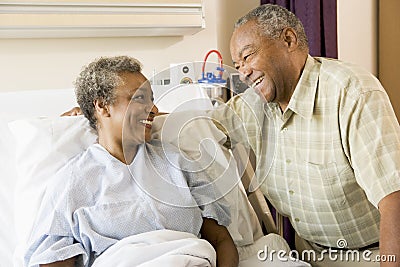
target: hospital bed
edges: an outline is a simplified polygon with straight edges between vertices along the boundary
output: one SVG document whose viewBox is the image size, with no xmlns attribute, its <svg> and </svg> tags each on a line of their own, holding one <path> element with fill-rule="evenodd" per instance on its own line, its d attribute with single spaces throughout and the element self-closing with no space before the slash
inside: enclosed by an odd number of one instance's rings
<svg viewBox="0 0 400 267">
<path fill-rule="evenodd" d="M 0 111 L 0 162 L 1 166 L 0 207 L 0 267 L 22 266 L 22 256 L 48 181 L 57 170 L 69 159 L 96 141 L 96 135 L 84 117 L 59 117 L 60 114 L 76 105 L 73 89 L 56 89 L 54 90 L 40 90 L 0 93 L 2 103 Z M 176 123 L 183 117 L 169 115 L 159 116 L 154 125 L 154 138 L 160 138 L 176 146 L 188 150 L 184 152 L 199 153 L 206 152 L 213 155 L 213 162 L 209 171 L 213 172 L 212 166 L 217 165 L 230 170 L 228 176 L 237 176 L 239 183 L 234 184 L 226 197 L 231 206 L 232 222 L 228 229 L 237 245 L 242 266 L 268 266 L 267 262 L 262 262 L 257 259 L 257 252 L 263 249 L 267 246 L 271 249 L 289 251 L 289 247 L 281 237 L 275 234 L 278 230 L 260 191 L 246 192 L 246 188 L 254 173 L 246 154 L 236 150 L 233 158 L 234 153 L 223 146 L 223 138 L 217 128 L 208 120 L 196 120 L 195 124 L 180 133 L 180 138 L 170 133 L 165 125 Z M 184 120 L 199 113 L 206 108 L 213 108 L 208 102 L 207 95 L 198 89 L 188 98 L 180 98 L 176 104 L 183 115 Z M 164 96 L 165 92 L 155 89 L 155 101 L 161 110 L 170 113 L 171 109 L 171 98 Z M 272 266 L 306 266 L 303 262 L 274 262 Z M 197 102 L 198 108 L 194 105 L 183 105 L 188 100 Z M 212 142 L 201 142 L 211 137 Z"/>
</svg>

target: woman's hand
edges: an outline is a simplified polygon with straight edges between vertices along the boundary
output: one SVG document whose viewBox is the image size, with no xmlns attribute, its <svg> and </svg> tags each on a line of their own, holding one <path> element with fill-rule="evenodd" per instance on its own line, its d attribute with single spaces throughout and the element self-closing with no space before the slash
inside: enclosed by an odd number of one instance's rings
<svg viewBox="0 0 400 267">
<path fill-rule="evenodd" d="M 202 238 L 207 240 L 214 248 L 217 254 L 217 267 L 238 267 L 239 258 L 237 249 L 226 227 L 219 225 L 215 220 L 207 218 L 203 218 L 203 223 L 200 232 Z"/>
<path fill-rule="evenodd" d="M 70 258 L 63 261 L 60 261 L 48 264 L 41 264 L 40 267 L 75 267 L 75 262 L 77 258 L 78 257 L 72 257 L 74 258 Z"/>
</svg>

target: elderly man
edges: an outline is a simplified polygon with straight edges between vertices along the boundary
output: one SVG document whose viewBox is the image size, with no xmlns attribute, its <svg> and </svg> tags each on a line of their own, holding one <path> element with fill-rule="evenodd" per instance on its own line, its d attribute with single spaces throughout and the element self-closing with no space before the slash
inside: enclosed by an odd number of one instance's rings
<svg viewBox="0 0 400 267">
<path fill-rule="evenodd" d="M 231 53 L 235 68 L 252 83 L 252 89 L 231 99 L 228 106 L 214 112 L 214 116 L 225 127 L 233 143 L 247 141 L 256 154 L 256 176 L 261 189 L 266 197 L 278 211 L 289 218 L 297 234 L 296 246 L 299 251 L 310 249 L 319 252 L 331 250 L 344 253 L 348 249 L 361 251 L 370 250 L 383 256 L 396 255 L 397 263 L 381 262 L 381 266 L 400 266 L 400 211 L 400 129 L 386 92 L 376 78 L 357 66 L 332 59 L 312 57 L 308 54 L 308 43 L 302 24 L 296 16 L 284 8 L 276 5 L 261 5 L 238 20 L 231 41 Z M 335 267 L 335 257 L 326 254 L 323 263 Z M 357 260 L 344 259 L 351 266 L 357 266 Z M 373 254 L 368 256 L 374 261 Z M 361 266 L 366 266 L 364 261 Z"/>
</svg>

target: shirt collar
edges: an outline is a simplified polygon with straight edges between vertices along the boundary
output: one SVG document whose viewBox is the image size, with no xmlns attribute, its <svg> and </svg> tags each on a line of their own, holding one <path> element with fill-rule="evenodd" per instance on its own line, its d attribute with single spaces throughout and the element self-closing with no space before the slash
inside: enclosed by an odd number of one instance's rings
<svg viewBox="0 0 400 267">
<path fill-rule="evenodd" d="M 299 81 L 296 86 L 287 108 L 305 118 L 311 118 L 314 109 L 315 99 L 318 84 L 319 76 L 319 72 L 321 64 L 318 60 L 308 55 L 306 62 Z"/>
</svg>

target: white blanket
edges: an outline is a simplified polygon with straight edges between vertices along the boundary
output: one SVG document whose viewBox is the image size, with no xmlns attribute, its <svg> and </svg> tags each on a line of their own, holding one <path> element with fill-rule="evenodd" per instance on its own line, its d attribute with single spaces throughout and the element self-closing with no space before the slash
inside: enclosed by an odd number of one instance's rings
<svg viewBox="0 0 400 267">
<path fill-rule="evenodd" d="M 216 266 L 216 254 L 214 249 L 207 241 L 198 238 L 193 234 L 168 230 L 159 230 L 128 237 L 119 241 L 108 249 L 99 257 L 95 261 L 92 267 L 130 267 L 134 266 L 145 267 L 187 267 L 195 266 L 204 267 L 212 267 Z M 289 247 L 282 237 L 274 234 L 270 234 L 261 238 L 251 245 L 239 249 L 240 262 L 239 267 L 253 267 L 257 266 L 264 267 L 270 266 L 279 267 L 312 267 L 303 261 L 290 260 L 289 258 L 279 259 L 277 254 L 271 256 L 266 259 L 259 259 L 260 250 L 266 253 L 266 249 L 270 252 L 284 251 L 289 254 Z"/>
<path fill-rule="evenodd" d="M 158 230 L 128 237 L 121 240 L 109 248 L 99 257 L 95 261 L 92 267 L 129 267 L 133 266 L 148 267 L 152 266 L 157 267 L 162 266 L 166 267 L 187 266 L 212 267 L 216 266 L 216 254 L 214 249 L 207 241 L 198 238 L 193 234 L 168 230 Z"/>
</svg>

